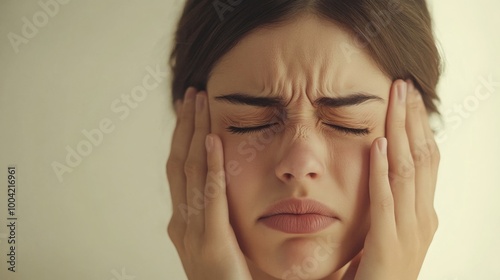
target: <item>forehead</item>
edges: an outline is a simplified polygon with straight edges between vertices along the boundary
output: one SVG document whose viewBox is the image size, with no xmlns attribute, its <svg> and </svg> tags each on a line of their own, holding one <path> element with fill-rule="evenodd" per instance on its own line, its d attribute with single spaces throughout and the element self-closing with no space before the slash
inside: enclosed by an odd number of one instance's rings
<svg viewBox="0 0 500 280">
<path fill-rule="evenodd" d="M 333 22 L 310 14 L 305 14 L 279 26 L 255 29 L 247 35 L 216 64 L 208 81 L 207 89 L 215 85 L 218 92 L 228 92 L 238 90 L 259 95 L 294 93 L 304 93 L 314 96 L 319 92 L 328 92 L 332 95 L 340 95 L 344 92 L 352 90 L 376 91 L 377 87 L 385 86 L 390 80 L 380 70 L 365 50 L 357 46 L 352 36 Z M 364 84 L 363 89 L 359 88 L 360 84 Z"/>
</svg>

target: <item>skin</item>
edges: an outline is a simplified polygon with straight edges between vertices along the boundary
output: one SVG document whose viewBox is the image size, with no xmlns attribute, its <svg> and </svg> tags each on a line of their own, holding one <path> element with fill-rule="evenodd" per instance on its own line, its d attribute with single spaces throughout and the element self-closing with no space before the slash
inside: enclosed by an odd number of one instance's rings
<svg viewBox="0 0 500 280">
<path fill-rule="evenodd" d="M 188 279 L 416 279 L 437 227 L 437 218 L 433 205 L 439 155 L 420 96 L 409 81 L 391 81 L 362 49 L 356 49 L 347 33 L 331 22 L 307 14 L 281 27 L 256 30 L 248 35 L 215 66 L 209 78 L 206 92 L 188 88 L 183 104 L 178 104 L 178 118 L 166 170 L 175 210 L 168 227 L 168 233 L 178 251 Z M 311 234 L 288 234 L 268 228 L 257 220 L 269 206 L 282 199 L 291 197 L 315 199 L 338 213 L 339 221 L 324 230 Z M 243 93 L 255 97 L 281 97 L 286 106 L 282 108 L 270 108 L 228 103 L 216 97 L 233 93 Z M 313 102 L 323 97 L 347 97 L 356 92 L 363 92 L 379 98 L 356 105 L 333 108 L 315 106 Z M 228 126 L 252 127 L 273 124 L 271 129 L 250 134 L 233 134 L 226 130 Z M 325 124 L 369 130 L 368 135 L 354 135 L 339 131 Z M 203 147 L 208 133 L 214 144 Z M 194 110 L 199 100 L 200 111 Z"/>
</svg>

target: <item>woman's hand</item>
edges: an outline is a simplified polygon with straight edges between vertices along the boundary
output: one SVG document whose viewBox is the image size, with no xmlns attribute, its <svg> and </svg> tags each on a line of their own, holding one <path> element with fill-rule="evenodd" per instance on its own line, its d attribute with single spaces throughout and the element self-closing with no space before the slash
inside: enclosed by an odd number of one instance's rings
<svg viewBox="0 0 500 280">
<path fill-rule="evenodd" d="M 247 279 L 251 278 L 244 256 L 240 249 L 229 221 L 224 166 L 223 147 L 219 137 L 210 133 L 213 143 L 205 148 L 206 137 L 210 132 L 210 118 L 206 92 L 197 93 L 195 88 L 189 87 L 186 93 L 183 104 L 179 104 L 177 111 L 177 123 L 174 131 L 170 155 L 167 162 L 167 177 L 169 182 L 173 207 L 173 214 L 168 226 L 168 234 L 177 250 L 188 278 L 192 280 L 203 279 L 218 279 L 222 280 Z"/>
<path fill-rule="evenodd" d="M 405 82 L 397 79 L 392 86 L 388 111 L 386 130 L 387 139 L 379 138 L 374 141 L 371 148 L 369 182 L 371 226 L 366 238 L 361 260 L 355 278 L 357 280 L 415 280 L 418 276 L 426 254 L 438 225 L 438 220 L 434 207 L 434 197 L 440 154 L 429 125 L 425 107 L 419 92 L 415 89 L 411 81 Z"/>
</svg>

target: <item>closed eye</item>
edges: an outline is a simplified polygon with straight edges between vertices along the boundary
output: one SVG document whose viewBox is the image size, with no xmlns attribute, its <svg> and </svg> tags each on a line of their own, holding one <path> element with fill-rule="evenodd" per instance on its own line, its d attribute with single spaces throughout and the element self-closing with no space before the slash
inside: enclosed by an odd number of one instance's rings
<svg viewBox="0 0 500 280">
<path fill-rule="evenodd" d="M 269 124 L 261 126 L 251 127 L 240 127 L 230 126 L 226 128 L 226 130 L 233 134 L 240 134 L 253 133 L 266 130 L 275 125 L 279 123 L 275 123 L 273 124 Z"/>
<path fill-rule="evenodd" d="M 350 128 L 336 125 L 332 124 L 324 123 L 326 125 L 333 128 L 338 131 L 342 132 L 346 134 L 350 134 L 358 136 L 363 135 L 368 135 L 370 132 L 371 131 L 367 128 L 357 129 L 359 128 Z"/>
<path fill-rule="evenodd" d="M 279 123 L 274 123 L 272 124 L 267 124 L 262 126 L 248 127 L 240 127 L 230 126 L 226 128 L 226 130 L 233 134 L 245 134 L 256 133 L 266 130 Z M 354 128 L 350 128 L 336 125 L 332 124 L 324 123 L 324 124 L 333 129 L 339 132 L 341 132 L 345 134 L 349 134 L 357 136 L 368 135 L 371 131 L 367 128 L 360 128 L 362 129 Z"/>
</svg>

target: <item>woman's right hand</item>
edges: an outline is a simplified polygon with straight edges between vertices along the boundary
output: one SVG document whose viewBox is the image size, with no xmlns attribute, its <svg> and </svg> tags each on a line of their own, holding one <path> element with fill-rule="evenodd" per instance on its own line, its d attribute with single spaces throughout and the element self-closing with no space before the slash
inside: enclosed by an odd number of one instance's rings
<svg viewBox="0 0 500 280">
<path fill-rule="evenodd" d="M 226 194 L 226 179 L 224 169 L 224 160 L 222 143 L 219 137 L 214 134 L 210 134 L 210 117 L 206 92 L 198 92 L 195 88 L 191 87 L 186 90 L 184 101 L 177 104 L 177 121 L 173 136 L 170 154 L 167 163 L 166 170 L 171 194 L 173 209 L 173 214 L 167 229 L 168 234 L 176 248 L 189 280 L 207 279 L 230 280 L 239 279 L 252 279 L 244 256 L 240 249 L 229 219 L 228 206 Z M 210 138 L 213 144 L 209 146 Z"/>
</svg>

